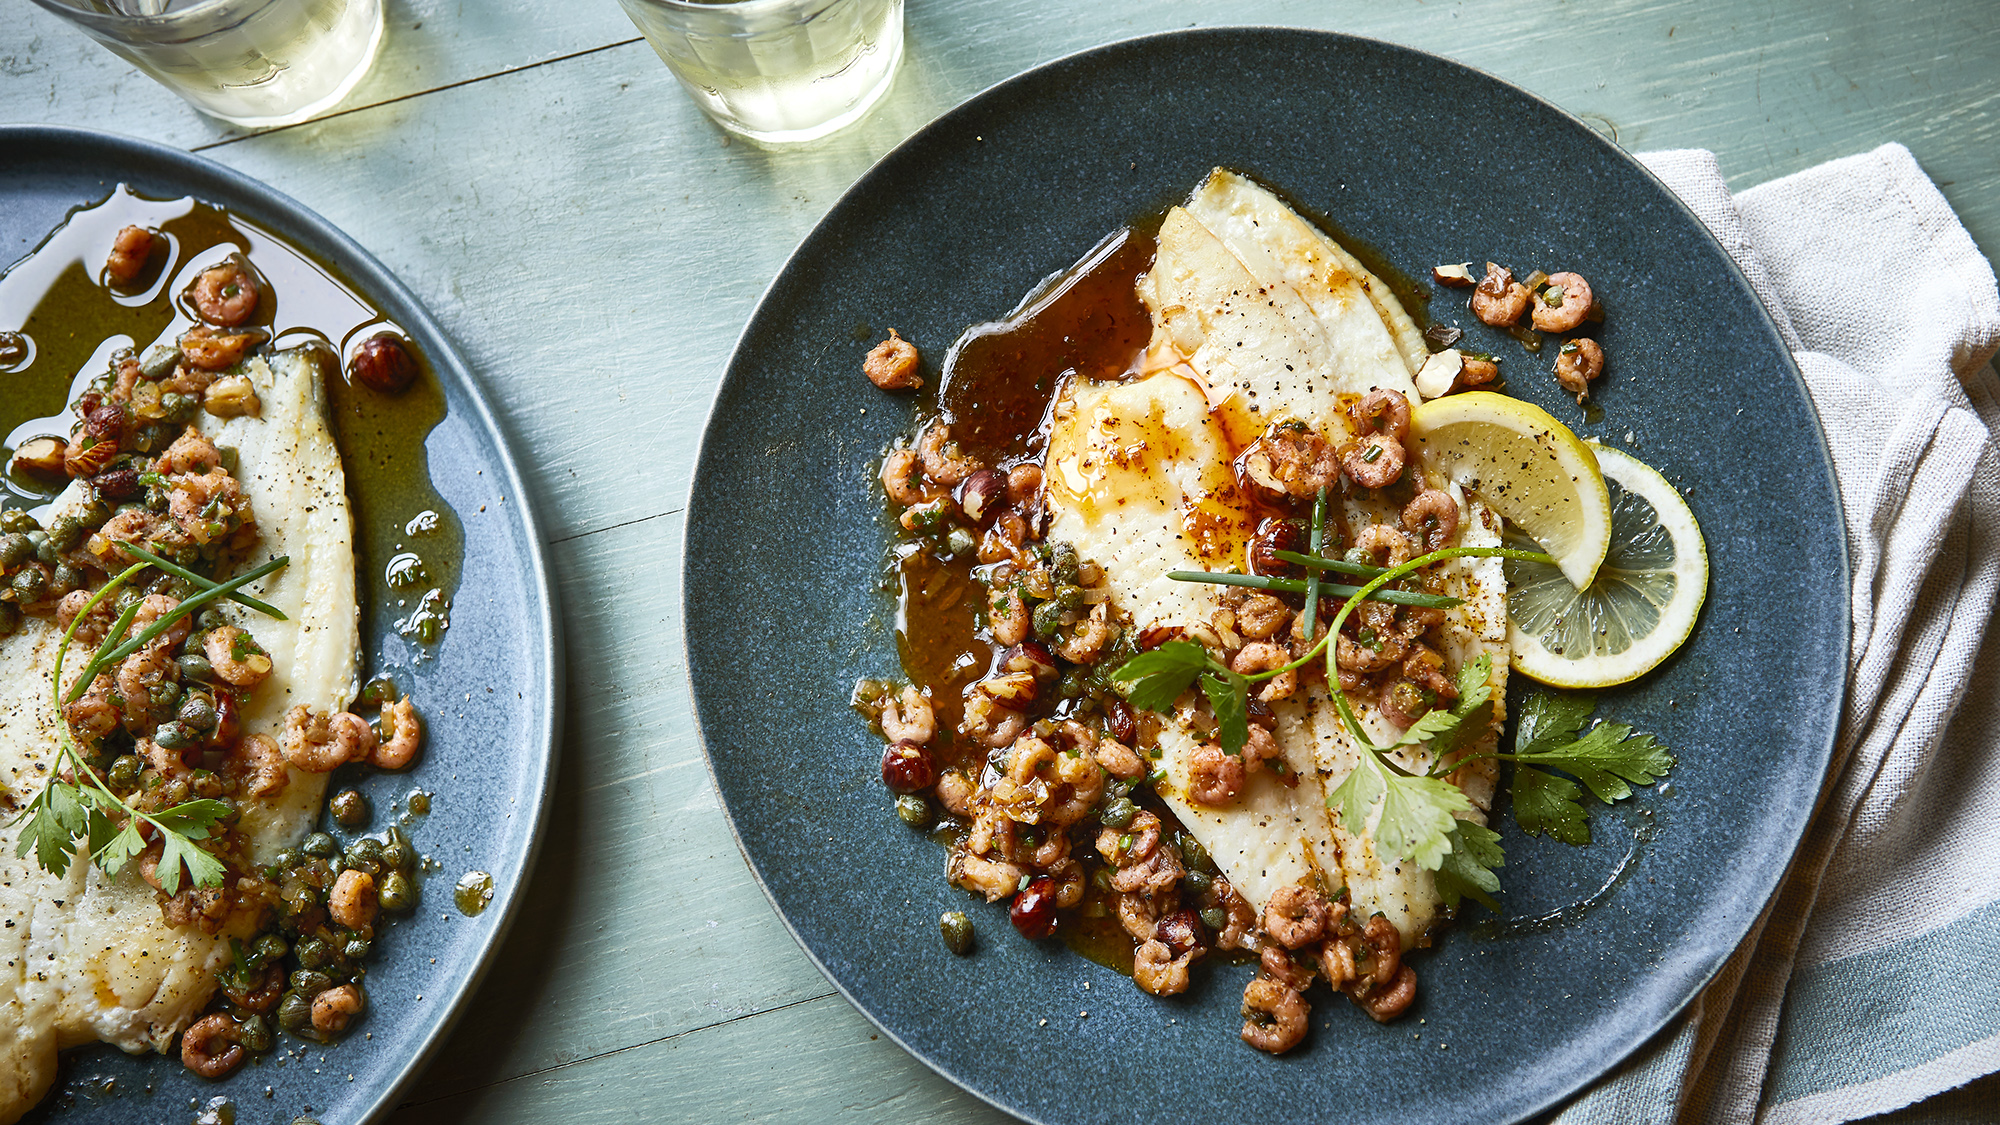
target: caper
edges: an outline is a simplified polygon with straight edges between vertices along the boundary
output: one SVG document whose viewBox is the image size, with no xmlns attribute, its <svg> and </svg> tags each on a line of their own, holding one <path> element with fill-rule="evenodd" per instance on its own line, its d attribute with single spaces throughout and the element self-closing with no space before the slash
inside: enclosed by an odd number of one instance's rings
<svg viewBox="0 0 2000 1125">
<path fill-rule="evenodd" d="M 282 998 L 277 1011 L 277 1020 L 280 1027 L 289 1032 L 297 1032 L 311 1025 L 311 997 L 298 991 L 287 991 Z"/>
<path fill-rule="evenodd" d="M 198 400 L 189 395 L 169 391 L 161 397 L 161 406 L 166 420 L 185 424 L 191 419 L 198 404 Z"/>
<path fill-rule="evenodd" d="M 40 526 L 26 510 L 18 508 L 0 509 L 0 532 L 22 533 L 36 528 Z"/>
<path fill-rule="evenodd" d="M 357 790 L 349 789 L 339 792 L 329 803 L 329 809 L 336 821 L 344 827 L 355 828 L 366 823 L 369 814 L 368 801 Z"/>
<path fill-rule="evenodd" d="M 1354 564 L 1373 566 L 1377 561 L 1376 556 L 1368 549 L 1356 546 L 1345 551 L 1344 561 Z"/>
<path fill-rule="evenodd" d="M 1099 818 L 1101 823 L 1109 827 L 1122 829 L 1128 826 L 1138 811 L 1134 803 L 1125 797 L 1119 796 L 1108 802 L 1100 813 Z"/>
<path fill-rule="evenodd" d="M 1219 932 L 1225 928 L 1228 920 L 1225 910 L 1220 907 L 1205 907 L 1198 912 L 1202 921 L 1209 929 Z"/>
<path fill-rule="evenodd" d="M 184 688 L 176 681 L 168 680 L 156 685 L 151 691 L 150 702 L 156 716 L 168 716 L 176 712 L 183 698 Z"/>
<path fill-rule="evenodd" d="M 288 870 L 297 866 L 302 858 L 301 852 L 294 848 L 284 848 L 273 857 L 272 867 L 280 871 Z"/>
<path fill-rule="evenodd" d="M 213 730 L 218 722 L 218 716 L 212 697 L 202 692 L 190 692 L 185 697 L 177 714 L 180 723 L 194 730 L 205 733 Z"/>
<path fill-rule="evenodd" d="M 1216 870 L 1214 863 L 1204 846 L 1190 834 L 1180 833 L 1176 841 L 1180 848 L 1185 867 L 1191 871 L 1197 870 L 1212 873 Z"/>
<path fill-rule="evenodd" d="M 954 527 L 946 537 L 946 550 L 954 558 L 970 555 L 976 547 L 977 543 L 971 531 L 963 527 Z"/>
<path fill-rule="evenodd" d="M 74 549 L 82 539 L 84 528 L 82 521 L 73 515 L 66 515 L 59 518 L 50 529 L 50 539 L 58 551 L 66 552 Z"/>
<path fill-rule="evenodd" d="M 344 945 L 342 951 L 344 956 L 351 962 L 360 962 L 366 960 L 371 949 L 371 944 L 368 940 L 356 937 L 349 939 Z"/>
<path fill-rule="evenodd" d="M 1056 583 L 1060 585 L 1077 585 L 1080 581 L 1080 562 L 1074 547 L 1066 543 L 1051 544 L 1049 557 L 1050 571 Z"/>
<path fill-rule="evenodd" d="M 380 841 L 365 836 L 354 841 L 347 847 L 344 858 L 350 867 L 367 870 L 372 874 L 383 865 L 383 847 Z"/>
<path fill-rule="evenodd" d="M 34 554 L 34 546 L 25 535 L 18 532 L 11 532 L 0 536 L 0 565 L 10 569 L 23 562 Z M 15 509 L 7 509 L 10 515 Z"/>
<path fill-rule="evenodd" d="M 1063 585 L 1056 588 L 1052 601 L 1066 611 L 1072 611 L 1081 607 L 1084 603 L 1084 591 L 1080 586 L 1072 585 Z"/>
<path fill-rule="evenodd" d="M 22 620 L 22 615 L 19 609 L 12 602 L 0 601 L 0 637 L 9 636 L 17 630 Z"/>
<path fill-rule="evenodd" d="M 36 559 L 46 565 L 51 566 L 57 563 L 59 556 L 54 544 L 45 531 L 38 528 L 26 533 L 28 538 L 33 545 Z"/>
<path fill-rule="evenodd" d="M 385 868 L 409 872 L 414 868 L 417 858 L 416 851 L 398 829 L 392 827 L 382 847 L 382 862 Z"/>
<path fill-rule="evenodd" d="M 416 905 L 417 895 L 415 886 L 411 879 L 401 871 L 389 871 L 378 884 L 377 888 L 379 905 L 383 910 L 398 913 L 411 909 Z"/>
<path fill-rule="evenodd" d="M 924 798 L 916 794 L 903 794 L 896 799 L 896 810 L 898 817 L 907 825 L 918 830 L 927 829 L 932 824 L 933 818 L 929 804 Z"/>
<path fill-rule="evenodd" d="M 385 675 L 371 680 L 363 686 L 358 696 L 358 702 L 364 706 L 377 707 L 396 701 L 399 697 L 394 681 Z"/>
<path fill-rule="evenodd" d="M 227 618 L 220 610 L 213 607 L 203 608 L 196 619 L 197 627 L 204 632 L 214 630 L 228 624 Z"/>
<path fill-rule="evenodd" d="M 942 938 L 947 948 L 955 954 L 962 956 L 969 954 L 974 946 L 974 928 L 967 915 L 959 911 L 951 911 L 941 915 L 939 924 Z"/>
<path fill-rule="evenodd" d="M 175 575 L 168 574 L 160 576 L 148 585 L 148 592 L 152 594 L 162 594 L 177 601 L 185 600 L 196 592 L 194 584 L 188 580 Z M 191 561 L 183 559 L 182 562 Z"/>
<path fill-rule="evenodd" d="M 203 655 L 191 653 L 176 658 L 182 680 L 191 683 L 207 683 L 212 681 L 214 677 L 212 665 Z"/>
<path fill-rule="evenodd" d="M 339 846 L 331 835 L 321 832 L 309 834 L 299 847 L 309 856 L 325 859 L 330 859 L 339 852 Z"/>
<path fill-rule="evenodd" d="M 1058 684 L 1058 692 L 1064 699 L 1075 699 L 1086 695 L 1089 690 L 1089 676 L 1086 670 L 1079 668 L 1070 668 L 1063 673 Z"/>
<path fill-rule="evenodd" d="M 1212 887 L 1214 879 L 1210 874 L 1197 870 L 1188 870 L 1181 883 L 1187 892 L 1196 896 L 1206 895 Z"/>
<path fill-rule="evenodd" d="M 108 781 L 114 788 L 129 788 L 137 784 L 140 779 L 144 766 L 143 760 L 137 756 L 128 754 L 119 757 L 113 761 L 108 771 Z"/>
<path fill-rule="evenodd" d="M 67 562 L 58 562 L 54 568 L 52 576 L 53 585 L 57 594 L 65 594 L 83 587 L 86 580 L 81 570 Z"/>
<path fill-rule="evenodd" d="M 160 381 L 172 374 L 175 368 L 182 361 L 182 353 L 178 347 L 167 345 L 156 345 L 147 351 L 139 364 L 142 377 L 150 381 Z"/>
<path fill-rule="evenodd" d="M 1038 636 L 1047 637 L 1054 635 L 1062 625 L 1063 608 L 1056 601 L 1045 601 L 1036 606 L 1032 616 L 1033 629 Z"/>
<path fill-rule="evenodd" d="M 110 518 L 112 513 L 110 504 L 92 487 L 86 486 L 85 497 L 82 507 L 78 511 L 78 517 L 83 526 L 90 527 L 100 525 Z"/>
<path fill-rule="evenodd" d="M 18 602 L 25 604 L 41 601 L 46 595 L 48 590 L 48 572 L 39 566 L 26 566 L 15 574 L 10 583 Z"/>
<path fill-rule="evenodd" d="M 335 953 L 329 942 L 317 937 L 309 937 L 299 942 L 295 948 L 299 963 L 304 969 L 311 970 L 322 969 L 333 961 Z M 294 973 L 294 987 L 298 987 L 297 982 L 298 973 Z M 311 990 L 316 993 L 319 989 Z"/>
<path fill-rule="evenodd" d="M 245 1048 L 253 1053 L 261 1054 L 269 1051 L 273 1045 L 273 1034 L 269 1022 L 259 1015 L 252 1014 L 245 1017 L 239 1024 L 239 1041 Z"/>
<path fill-rule="evenodd" d="M 170 722 L 157 727 L 154 738 L 155 742 L 164 749 L 177 751 L 188 749 L 196 744 L 196 736 L 181 722 Z"/>
</svg>

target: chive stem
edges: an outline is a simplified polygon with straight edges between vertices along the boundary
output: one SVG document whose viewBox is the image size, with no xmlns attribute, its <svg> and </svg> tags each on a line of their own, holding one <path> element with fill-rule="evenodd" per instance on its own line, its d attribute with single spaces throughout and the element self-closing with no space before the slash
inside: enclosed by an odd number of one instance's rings
<svg viewBox="0 0 2000 1125">
<path fill-rule="evenodd" d="M 1382 573 L 1384 568 L 1337 559 L 1319 557 L 1316 550 L 1311 555 L 1275 549 L 1272 554 L 1275 558 L 1316 571 L 1331 571 L 1366 578 L 1372 578 Z"/>
<path fill-rule="evenodd" d="M 146 560 L 159 569 L 167 573 L 194 583 L 203 590 L 216 589 L 220 584 L 176 564 L 136 544 L 126 543 L 120 545 L 125 552 Z M 274 606 L 239 591 L 233 591 L 228 595 L 231 600 L 278 620 L 287 620 L 286 615 Z"/>
<path fill-rule="evenodd" d="M 1304 639 L 1309 642 L 1313 639 L 1319 599 L 1321 595 L 1320 572 L 1318 568 L 1309 568 L 1303 592 L 1305 596 L 1300 631 Z M 1328 496 L 1327 486 L 1321 486 L 1317 491 L 1309 533 L 1308 556 L 1317 557 L 1322 547 L 1325 515 Z"/>
<path fill-rule="evenodd" d="M 93 678 L 98 670 L 116 664 L 168 630 L 179 620 L 189 616 L 207 604 L 227 596 L 235 590 L 288 564 L 288 556 L 282 556 L 265 563 L 244 574 L 185 599 L 173 610 L 149 626 L 136 637 L 91 662 L 84 670 Z M 65 704 L 79 698 L 87 687 L 90 679 L 79 677 L 64 700 Z"/>
<path fill-rule="evenodd" d="M 1303 594 L 1307 591 L 1308 582 L 1304 580 L 1200 571 L 1173 571 L 1167 576 L 1173 580 L 1225 585 Z M 1391 589 L 1379 589 L 1370 592 L 1367 599 L 1393 604 L 1446 610 L 1462 604 L 1462 600 L 1447 596 Z M 1323 583 L 1318 586 L 1321 597 L 1351 598 L 1360 587 L 1343 584 Z"/>
</svg>

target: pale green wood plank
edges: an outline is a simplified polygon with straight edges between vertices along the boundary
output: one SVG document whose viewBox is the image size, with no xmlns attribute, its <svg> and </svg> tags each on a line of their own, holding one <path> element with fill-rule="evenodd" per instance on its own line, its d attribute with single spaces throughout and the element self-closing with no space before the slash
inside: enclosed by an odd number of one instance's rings
<svg viewBox="0 0 2000 1125">
<path fill-rule="evenodd" d="M 696 1122 L 789 1122 L 921 1125 L 998 1125 L 1015 1119 L 959 1091 L 937 1075 L 917 1065 L 836 995 L 635 1047 L 532 1076 L 441 1097 L 423 1089 L 387 1120 L 395 1125 L 513 1125 Z"/>
<path fill-rule="evenodd" d="M 1909 142 L 1990 253 L 2000 242 L 1999 32 L 1982 4 L 1938 0 L 1873 8 L 1865 3 L 1390 3 L 1332 9 L 1318 0 L 1189 3 L 911 0 L 909 62 L 884 108 L 862 127 L 804 150 L 770 153 L 727 143 L 697 115 L 644 44 L 629 44 L 219 147 L 210 153 L 292 193 L 359 238 L 417 290 L 480 369 L 539 484 L 567 614 L 572 706 L 555 814 L 527 910 L 463 1027 L 418 1087 L 426 1110 L 405 1120 L 732 1119 L 821 1120 L 824 1107 L 854 1105 L 861 1121 L 979 1121 L 993 1116 L 868 1030 L 801 955 L 755 886 L 728 833 L 695 745 L 678 634 L 680 512 L 707 401 L 739 326 L 791 247 L 872 160 L 939 112 L 1024 66 L 1116 37 L 1196 23 L 1259 22 L 1337 26 L 1451 54 L 1609 124 L 1627 147 L 1712 146 L 1739 187 L 1892 139 Z M 13 4 L 0 35 L 0 118 L 89 121 L 185 144 L 224 136 L 88 42 L 65 58 L 16 46 Z M 631 33 L 611 0 L 574 5 L 424 3 L 432 48 L 403 35 L 421 67 L 385 67 L 370 79 L 420 90 L 441 71 L 470 76 L 615 42 Z M 659 461 L 634 471 L 634 451 L 656 452 Z"/>
<path fill-rule="evenodd" d="M 386 38 L 370 73 L 334 114 L 635 38 L 637 31 L 614 2 L 547 3 L 529 0 L 384 0 Z M 0 13 L 0 121 L 29 121 L 109 129 L 194 149 L 241 136 L 246 132 L 204 116 L 57 17 L 23 0 L 8 0 Z"/>
</svg>

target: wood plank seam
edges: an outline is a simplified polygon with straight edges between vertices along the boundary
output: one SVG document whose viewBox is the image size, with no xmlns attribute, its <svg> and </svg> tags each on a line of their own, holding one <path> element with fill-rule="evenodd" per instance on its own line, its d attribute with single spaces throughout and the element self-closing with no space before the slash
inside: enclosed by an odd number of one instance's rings
<svg viewBox="0 0 2000 1125">
<path fill-rule="evenodd" d="M 240 134 L 191 147 L 190 151 L 203 152 L 248 140 L 320 123 L 433 94 L 453 90 L 477 83 L 518 74 L 553 64 L 560 63 L 644 42 L 643 37 L 633 37 L 606 44 L 421 90 L 378 101 L 341 109 L 295 124 Z"/>
<path fill-rule="evenodd" d="M 399 1103 L 397 1110 L 402 1110 L 460 1097 L 488 1089 L 544 1075 L 645 1048 L 667 1043 L 710 1030 L 832 998 L 840 998 L 839 992 L 829 991 L 773 1007 L 745 1013 L 712 1023 L 686 1029 L 664 1036 L 569 1060 L 550 1066 L 527 1071 L 475 1086 L 461 1088 L 431 1099 L 413 1099 Z"/>
<path fill-rule="evenodd" d="M 574 541 L 589 536 L 633 526 L 653 520 L 681 514 L 685 509 L 677 508 L 651 515 L 638 517 L 602 527 L 579 531 L 548 540 L 546 545 L 553 546 Z"/>
</svg>

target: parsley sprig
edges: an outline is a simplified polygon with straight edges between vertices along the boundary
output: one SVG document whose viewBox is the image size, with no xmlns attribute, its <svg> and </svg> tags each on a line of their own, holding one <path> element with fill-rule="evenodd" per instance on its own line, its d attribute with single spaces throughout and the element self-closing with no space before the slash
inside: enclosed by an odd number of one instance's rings
<svg viewBox="0 0 2000 1125">
<path fill-rule="evenodd" d="M 279 557 L 221 584 L 175 568 L 170 571 L 205 588 L 121 644 L 139 608 L 137 600 L 120 614 L 67 693 L 62 688 L 62 669 L 77 628 L 102 604 L 129 585 L 140 572 L 161 562 L 146 551 L 145 558 L 111 579 L 93 595 L 59 639 L 50 682 L 56 714 L 57 754 L 48 783 L 14 823 L 28 822 L 17 843 L 16 856 L 34 855 L 41 868 L 60 878 L 67 874 L 80 845 L 107 876 L 115 876 L 148 846 L 141 825 L 149 825 L 163 845 L 155 876 L 162 890 L 171 895 L 180 889 L 184 869 L 194 886 L 219 886 L 225 875 L 224 863 L 201 844 L 219 834 L 217 824 L 230 814 L 230 806 L 215 799 L 198 799 L 151 811 L 141 811 L 113 792 L 72 739 L 61 707 L 81 696 L 95 678 L 216 599 L 234 596 L 237 589 L 286 565 L 289 559 Z M 282 619 L 276 609 L 248 600 Z M 64 780 L 66 765 L 72 780 Z"/>
</svg>

